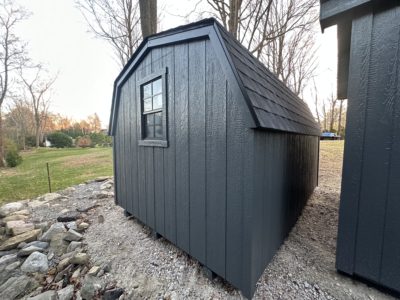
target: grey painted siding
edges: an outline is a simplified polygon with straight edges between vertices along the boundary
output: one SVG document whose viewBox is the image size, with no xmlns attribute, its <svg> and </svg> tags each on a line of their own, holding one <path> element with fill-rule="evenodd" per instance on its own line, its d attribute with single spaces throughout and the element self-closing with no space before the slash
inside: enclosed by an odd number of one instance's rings
<svg viewBox="0 0 400 300">
<path fill-rule="evenodd" d="M 153 49 L 149 52 L 122 88 L 114 146 L 116 173 L 116 202 L 141 221 L 187 252 L 216 273 L 226 279 L 250 297 L 254 292 L 257 280 L 294 223 L 308 197 L 316 185 L 318 146 L 318 137 L 256 130 L 248 127 L 248 121 L 251 117 L 242 96 L 234 87 L 238 83 L 227 80 L 229 69 L 221 62 L 219 50 L 213 48 L 208 39 Z M 168 105 L 168 148 L 138 146 L 137 140 L 141 133 L 139 92 L 137 83 L 141 78 L 168 67 L 167 81 Z M 299 174 L 303 168 L 310 172 Z"/>
<path fill-rule="evenodd" d="M 337 254 L 337 266 L 339 270 L 352 275 L 356 275 L 400 292 L 400 237 L 399 233 L 400 223 L 399 188 L 400 184 L 399 121 L 400 93 L 400 23 L 400 6 L 389 10 L 371 13 L 353 20 L 352 43 L 350 60 L 348 93 L 349 101 L 342 187 Z"/>
</svg>

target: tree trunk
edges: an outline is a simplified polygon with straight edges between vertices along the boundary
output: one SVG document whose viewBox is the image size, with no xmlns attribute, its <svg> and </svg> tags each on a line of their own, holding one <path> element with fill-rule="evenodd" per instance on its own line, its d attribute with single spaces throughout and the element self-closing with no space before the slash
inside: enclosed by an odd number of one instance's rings
<svg viewBox="0 0 400 300">
<path fill-rule="evenodd" d="M 229 19 L 228 23 L 229 27 L 229 32 L 233 34 L 236 39 L 237 37 L 239 22 L 239 14 L 241 6 L 241 0 L 230 0 L 230 4 L 229 8 L 230 10 L 229 15 Z"/>
<path fill-rule="evenodd" d="M 140 12 L 141 24 L 142 34 L 143 38 L 144 38 L 157 32 L 157 0 L 139 0 Z"/>
<path fill-rule="evenodd" d="M 38 125 L 39 124 L 35 124 L 35 132 L 36 144 L 36 148 L 39 148 L 40 144 L 40 124 Z"/>
<path fill-rule="evenodd" d="M 4 151 L 3 134 L 2 120 L 1 105 L 0 108 L 0 167 L 4 167 L 5 166 L 4 161 Z"/>
</svg>

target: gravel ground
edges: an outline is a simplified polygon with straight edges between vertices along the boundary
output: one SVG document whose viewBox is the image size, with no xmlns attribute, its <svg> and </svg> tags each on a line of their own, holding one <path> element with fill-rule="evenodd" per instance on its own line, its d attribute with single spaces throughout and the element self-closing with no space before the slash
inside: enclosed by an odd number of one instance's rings
<svg viewBox="0 0 400 300">
<path fill-rule="evenodd" d="M 91 184 L 75 186 L 76 190 L 70 194 L 68 199 L 57 200 L 51 207 L 42 207 L 34 210 L 33 215 L 40 220 L 50 220 L 56 218 L 62 209 L 74 207 L 87 208 L 96 203 L 97 207 L 87 212 L 91 225 L 84 235 L 92 261 L 96 264 L 111 262 L 111 272 L 104 275 L 108 281 L 114 281 L 127 292 L 127 299 L 244 299 L 237 290 L 219 278 L 211 281 L 204 276 L 198 263 L 163 238 L 156 240 L 150 235 L 150 230 L 132 218 L 125 218 L 122 208 L 115 206 L 112 198 L 93 200 L 88 198 L 100 188 L 100 183 L 89 183 Z M 335 271 L 335 258 L 342 152 L 342 146 L 328 151 L 321 147 L 320 185 L 315 191 L 297 224 L 258 282 L 254 299 L 395 299 L 377 290 L 340 274 Z"/>
</svg>

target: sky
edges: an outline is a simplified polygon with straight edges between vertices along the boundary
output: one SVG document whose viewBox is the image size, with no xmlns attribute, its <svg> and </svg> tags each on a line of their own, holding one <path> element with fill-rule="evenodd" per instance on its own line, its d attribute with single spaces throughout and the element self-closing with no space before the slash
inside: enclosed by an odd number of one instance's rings
<svg viewBox="0 0 400 300">
<path fill-rule="evenodd" d="M 105 129 L 108 125 L 111 103 L 113 83 L 120 70 L 119 64 L 115 59 L 112 49 L 106 42 L 96 38 L 90 31 L 84 18 L 74 4 L 74 0 L 17 0 L 17 2 L 31 12 L 31 16 L 19 25 L 17 32 L 21 39 L 27 42 L 29 55 L 33 60 L 44 64 L 52 75 L 58 74 L 57 79 L 53 87 L 50 111 L 59 113 L 76 120 L 84 119 L 88 116 L 97 113 L 102 121 L 102 125 Z M 327 97 L 336 87 L 336 59 L 337 55 L 336 36 L 336 27 L 326 29 L 324 34 L 317 33 L 319 64 L 315 80 L 322 97 Z M 160 30 L 164 30 L 184 24 L 189 22 L 184 16 L 194 9 L 194 4 L 198 1 L 188 0 L 173 1 L 169 0 L 158 0 L 158 7 L 161 21 Z M 306 92 L 305 100 L 314 113 L 314 102 Z M 201 6 L 196 8 L 201 10 Z"/>
</svg>

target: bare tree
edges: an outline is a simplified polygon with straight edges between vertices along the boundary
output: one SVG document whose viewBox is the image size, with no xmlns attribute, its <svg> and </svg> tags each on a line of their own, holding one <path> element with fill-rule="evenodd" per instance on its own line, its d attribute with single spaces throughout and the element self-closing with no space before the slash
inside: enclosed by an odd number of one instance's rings
<svg viewBox="0 0 400 300">
<path fill-rule="evenodd" d="M 20 21 L 24 20 L 27 16 L 27 12 L 20 7 L 17 7 L 13 1 L 7 0 L 2 0 L 0 3 L 0 167 L 4 165 L 4 153 L 2 121 L 2 106 L 10 90 L 10 86 L 12 74 L 15 70 L 20 68 L 24 60 L 25 46 L 15 34 L 15 28 Z"/>
<path fill-rule="evenodd" d="M 113 48 L 122 67 L 124 66 L 132 55 L 139 44 L 142 38 L 140 27 L 139 5 L 137 0 L 76 0 L 77 5 L 95 36 L 108 42 Z"/>
<path fill-rule="evenodd" d="M 334 128 L 334 124 L 338 114 L 336 107 L 337 103 L 339 100 L 332 94 L 328 100 L 329 102 L 330 111 L 329 112 L 329 131 L 332 132 L 333 132 Z"/>
<path fill-rule="evenodd" d="M 144 38 L 157 32 L 157 0 L 139 0 L 140 12 L 141 25 L 142 33 L 143 38 Z"/>
<path fill-rule="evenodd" d="M 313 77 L 316 65 L 315 56 L 315 44 L 313 30 L 318 19 L 318 0 L 312 0 L 229 0 L 207 0 L 208 4 L 212 7 L 214 14 L 222 23 L 227 30 L 231 33 L 256 57 L 260 60 L 299 96 L 309 79 Z"/>
<path fill-rule="evenodd" d="M 25 87 L 25 99 L 30 105 L 32 109 L 34 117 L 35 133 L 36 143 L 36 147 L 39 147 L 40 143 L 41 136 L 47 120 L 50 101 L 48 97 L 47 97 L 51 87 L 54 83 L 57 77 L 49 77 L 46 72 L 41 65 L 39 65 L 31 69 L 32 73 L 32 76 L 28 77 L 21 70 L 20 76 L 21 80 Z"/>
<path fill-rule="evenodd" d="M 342 128 L 342 121 L 343 105 L 343 101 L 345 100 L 338 100 L 340 101 L 339 108 L 339 114 L 338 119 L 339 117 L 338 124 L 338 135 L 341 136 Z"/>
</svg>

